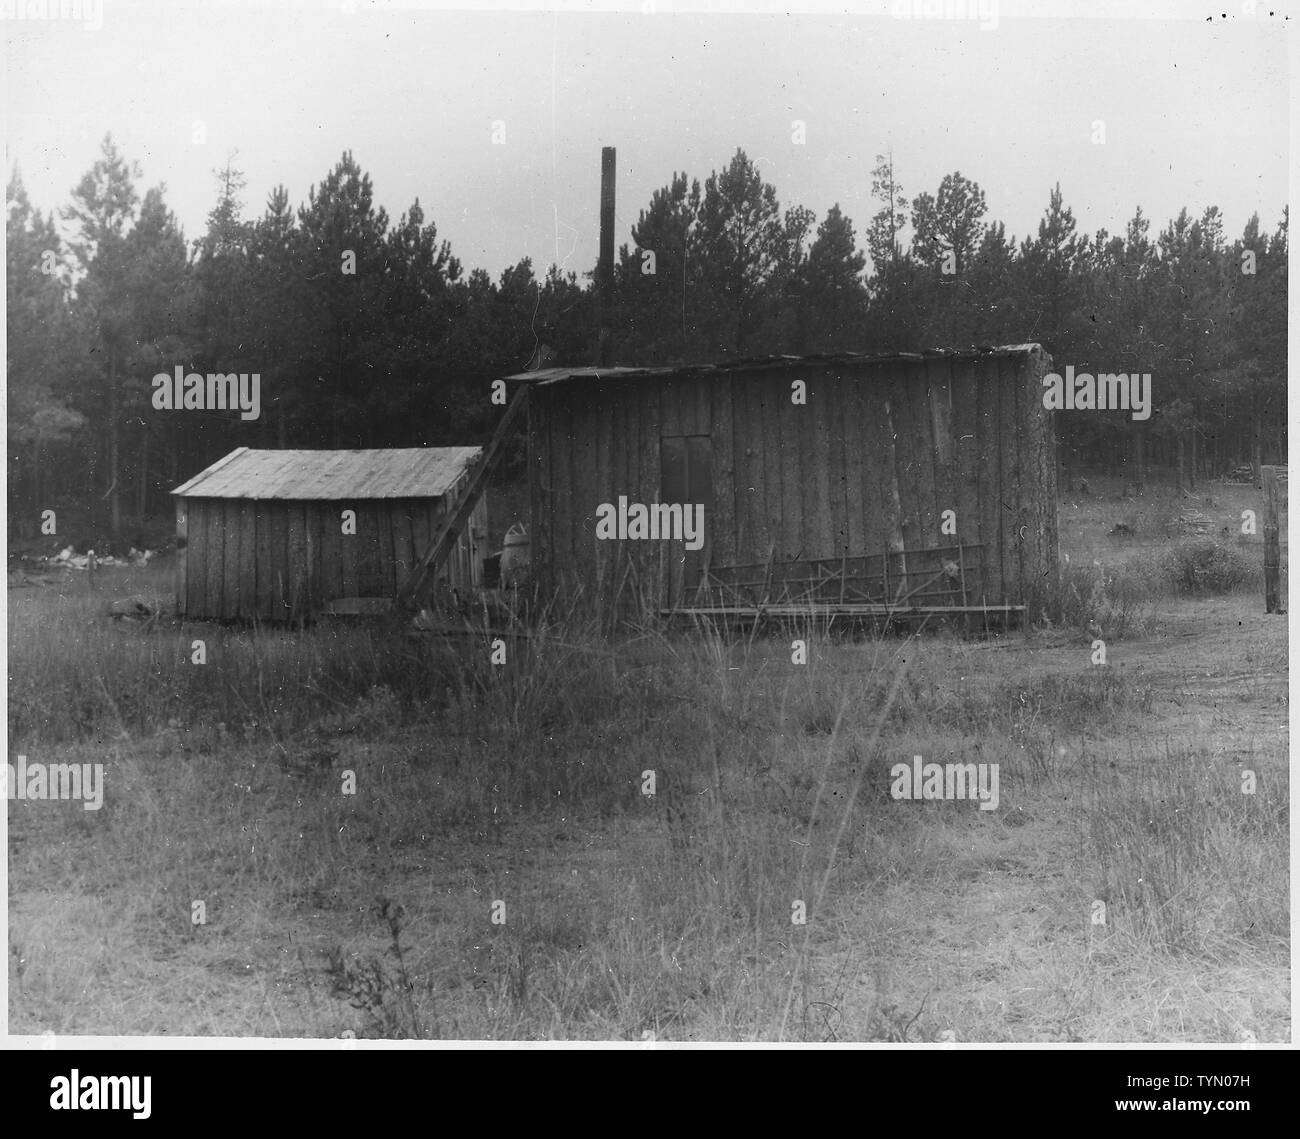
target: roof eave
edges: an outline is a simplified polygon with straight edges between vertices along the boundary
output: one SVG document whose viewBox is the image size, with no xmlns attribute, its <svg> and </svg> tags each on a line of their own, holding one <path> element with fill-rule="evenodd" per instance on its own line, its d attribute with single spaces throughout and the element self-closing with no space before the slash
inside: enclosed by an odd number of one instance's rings
<svg viewBox="0 0 1300 1139">
<path fill-rule="evenodd" d="M 254 489 L 238 493 L 218 483 L 213 491 L 212 478 L 254 448 L 238 447 L 170 492 L 176 498 L 206 498 L 245 501 L 292 501 L 315 502 L 354 501 L 389 501 L 410 498 L 443 498 L 460 484 L 483 455 L 483 447 L 478 445 L 459 445 L 450 447 L 393 449 L 374 448 L 362 450 L 428 450 L 461 452 L 457 472 L 440 491 L 413 488 L 401 493 L 375 493 L 360 489 L 339 493 L 280 493 L 260 494 Z M 299 449 L 262 449 L 277 453 L 291 452 Z"/>
<path fill-rule="evenodd" d="M 842 353 L 796 356 L 784 355 L 742 359 L 726 363 L 659 366 L 655 367 L 620 366 L 605 368 L 594 367 L 550 368 L 511 374 L 504 377 L 507 382 L 518 382 L 541 386 L 578 380 L 590 381 L 653 378 L 680 378 L 728 375 L 736 372 L 766 370 L 787 367 L 851 366 L 884 364 L 892 362 L 914 362 L 927 359 L 968 359 L 973 360 L 1042 353 L 1041 345 L 1032 342 L 967 349 L 925 349 L 918 352 L 901 352 L 878 354 Z"/>
</svg>

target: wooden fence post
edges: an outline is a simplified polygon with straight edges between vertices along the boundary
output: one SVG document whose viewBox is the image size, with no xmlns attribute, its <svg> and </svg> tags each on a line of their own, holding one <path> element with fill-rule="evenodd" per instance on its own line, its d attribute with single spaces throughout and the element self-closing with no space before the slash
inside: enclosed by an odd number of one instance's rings
<svg viewBox="0 0 1300 1139">
<path fill-rule="evenodd" d="M 1266 466 L 1261 468 L 1263 487 L 1266 500 L 1266 512 L 1263 526 L 1264 548 L 1264 573 L 1266 614 L 1279 614 L 1283 612 L 1280 595 L 1280 573 L 1281 561 L 1280 550 L 1279 497 L 1276 466 Z"/>
</svg>

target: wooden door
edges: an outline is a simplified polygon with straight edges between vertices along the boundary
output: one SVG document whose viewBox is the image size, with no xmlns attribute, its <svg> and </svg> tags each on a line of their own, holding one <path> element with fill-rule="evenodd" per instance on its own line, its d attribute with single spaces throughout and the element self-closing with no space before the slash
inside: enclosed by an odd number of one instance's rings
<svg viewBox="0 0 1300 1139">
<path fill-rule="evenodd" d="M 711 437 L 707 435 L 661 436 L 660 447 L 661 470 L 660 503 L 703 508 L 702 525 L 698 509 L 692 513 L 702 529 L 703 540 L 698 549 L 688 549 L 685 537 L 675 537 L 667 542 L 668 564 L 665 580 L 665 603 L 670 608 L 688 602 L 703 579 L 710 549 L 710 529 L 713 519 L 712 456 Z"/>
</svg>

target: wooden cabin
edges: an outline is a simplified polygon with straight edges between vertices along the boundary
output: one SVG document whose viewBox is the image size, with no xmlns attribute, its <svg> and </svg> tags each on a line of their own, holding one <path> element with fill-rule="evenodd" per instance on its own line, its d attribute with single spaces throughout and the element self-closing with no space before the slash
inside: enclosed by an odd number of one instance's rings
<svg viewBox="0 0 1300 1139">
<path fill-rule="evenodd" d="M 543 590 L 576 591 L 605 604 L 657 604 L 663 611 L 750 615 L 817 608 L 848 614 L 1022 611 L 1059 573 L 1053 415 L 1043 407 L 1041 379 L 1051 361 L 1037 344 L 976 350 L 878 356 L 781 357 L 716 366 L 648 368 L 548 368 L 507 377 L 530 388 L 527 404 L 532 567 Z M 629 504 L 696 504 L 704 507 L 703 541 L 692 551 L 681 538 L 597 537 L 622 497 Z"/>
<path fill-rule="evenodd" d="M 361 612 L 390 604 L 456 502 L 481 451 L 477 446 L 375 450 L 256 450 L 240 447 L 174 490 L 179 553 L 176 585 L 178 614 L 195 619 L 301 620 L 331 608 L 337 612 Z M 480 585 L 482 548 L 487 538 L 486 499 L 481 497 L 440 571 L 443 585 L 467 591 Z"/>
</svg>

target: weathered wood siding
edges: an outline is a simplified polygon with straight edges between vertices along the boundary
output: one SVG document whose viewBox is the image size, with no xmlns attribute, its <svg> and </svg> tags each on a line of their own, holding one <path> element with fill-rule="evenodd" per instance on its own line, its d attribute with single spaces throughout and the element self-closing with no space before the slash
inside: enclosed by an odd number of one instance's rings
<svg viewBox="0 0 1300 1139">
<path fill-rule="evenodd" d="M 1042 407 L 1040 377 L 1049 362 L 1037 352 L 1023 356 L 943 357 L 881 363 L 739 369 L 704 377 L 635 377 L 601 382 L 580 380 L 540 386 L 530 401 L 528 434 L 533 565 L 544 590 L 579 591 L 598 602 L 627 604 L 639 593 L 654 605 L 669 597 L 683 562 L 682 542 L 596 541 L 596 510 L 604 502 L 655 503 L 661 488 L 660 440 L 668 436 L 710 436 L 713 510 L 706 523 L 708 565 L 718 567 L 891 552 L 892 569 L 904 569 L 908 551 L 962 543 L 980 547 L 965 565 L 969 604 L 1023 604 L 1057 572 L 1056 483 L 1051 417 Z M 792 384 L 805 382 L 807 404 L 791 403 Z M 946 511 L 955 514 L 956 535 L 943 533 Z"/>
<path fill-rule="evenodd" d="M 436 534 L 449 506 L 449 498 L 376 499 L 347 502 L 224 499 L 195 497 L 177 500 L 177 535 L 186 539 L 177 557 L 177 603 L 180 614 L 196 619 L 285 621 L 308 617 L 340 597 L 392 597 Z M 464 590 L 479 585 L 487 526 L 486 495 L 477 503 L 466 531 L 450 555 L 441 576 L 450 585 Z M 356 511 L 356 534 L 343 534 L 342 511 Z"/>
</svg>

